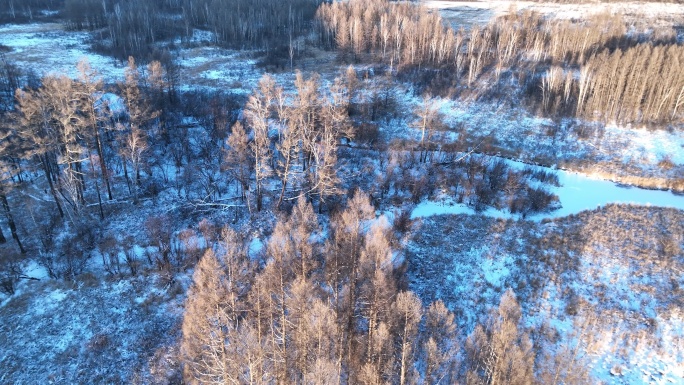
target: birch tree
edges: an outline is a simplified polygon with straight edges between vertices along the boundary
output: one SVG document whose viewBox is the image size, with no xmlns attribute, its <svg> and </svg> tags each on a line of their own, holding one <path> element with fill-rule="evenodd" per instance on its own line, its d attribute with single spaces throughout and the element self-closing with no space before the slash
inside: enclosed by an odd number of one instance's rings
<svg viewBox="0 0 684 385">
<path fill-rule="evenodd" d="M 253 134 L 253 138 L 250 147 L 254 163 L 255 183 L 256 205 L 256 210 L 261 212 L 263 201 L 265 180 L 272 175 L 273 171 L 271 166 L 272 156 L 269 133 L 269 121 L 273 100 L 273 91 L 275 84 L 273 78 L 268 75 L 264 75 L 260 81 L 258 89 L 249 97 L 245 110 L 245 115 Z"/>
</svg>

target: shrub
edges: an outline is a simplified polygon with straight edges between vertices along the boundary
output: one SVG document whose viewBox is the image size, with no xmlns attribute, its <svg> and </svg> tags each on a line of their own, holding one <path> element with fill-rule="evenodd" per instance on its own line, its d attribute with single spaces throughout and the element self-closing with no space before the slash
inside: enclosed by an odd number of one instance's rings
<svg viewBox="0 0 684 385">
<path fill-rule="evenodd" d="M 411 210 L 402 210 L 398 212 L 395 212 L 395 216 L 393 222 L 393 227 L 396 232 L 400 234 L 404 234 L 408 232 L 413 224 L 413 220 L 411 218 Z"/>
</svg>

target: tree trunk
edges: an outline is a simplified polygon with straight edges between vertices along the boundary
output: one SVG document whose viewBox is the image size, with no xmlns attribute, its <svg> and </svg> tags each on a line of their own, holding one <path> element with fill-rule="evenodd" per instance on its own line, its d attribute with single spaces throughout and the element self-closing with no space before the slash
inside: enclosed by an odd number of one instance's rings
<svg viewBox="0 0 684 385">
<path fill-rule="evenodd" d="M 26 252 L 22 244 L 18 235 L 16 225 L 12 216 L 8 202 L 5 194 L 0 194 L 0 201 L 4 209 L 12 235 L 18 246 L 22 255 Z"/>
<path fill-rule="evenodd" d="M 256 192 L 256 206 L 257 212 L 260 212 L 262 208 L 262 204 L 263 200 L 262 199 L 263 195 L 262 195 L 260 182 L 257 181 Z"/>
<path fill-rule="evenodd" d="M 356 305 L 356 291 L 358 263 L 358 258 L 354 255 L 352 255 L 352 265 L 349 280 L 349 296 L 348 309 L 346 327 L 350 337 L 347 338 L 346 345 L 347 363 L 351 366 L 353 351 L 353 342 L 351 336 L 354 334 L 355 328 L 354 322 Z"/>
<path fill-rule="evenodd" d="M 101 196 L 98 182 L 96 181 L 95 183 L 98 200 L 100 216 L 101 221 L 104 220 L 104 214 L 103 209 Z"/>
<path fill-rule="evenodd" d="M 17 178 L 19 183 L 23 183 L 21 165 L 18 159 L 14 158 L 11 158 L 11 160 L 15 167 L 17 168 L 18 172 L 17 171 L 16 176 Z"/>
<path fill-rule="evenodd" d="M 135 179 L 134 188 L 134 201 L 137 205 L 139 197 L 140 176 L 140 172 L 138 164 L 134 164 L 134 174 Z M 188 194 L 186 189 L 186 198 Z"/>
<path fill-rule="evenodd" d="M 106 186 L 108 194 L 108 199 L 111 200 L 113 199 L 109 178 L 109 175 L 103 153 L 102 144 L 98 130 L 96 128 L 96 136 L 95 134 L 97 152 L 99 159 L 102 176 Z"/>
<path fill-rule="evenodd" d="M 77 183 L 77 197 L 79 205 L 85 205 L 85 199 L 84 195 L 85 189 L 85 181 L 84 174 L 82 170 L 81 162 L 76 162 L 74 168 L 73 166 L 73 171 L 76 175 Z M 72 168 L 72 164 L 70 164 L 70 168 Z"/>
<path fill-rule="evenodd" d="M 286 191 L 288 180 L 287 182 L 287 178 L 285 178 L 282 183 L 283 183 L 276 207 L 278 209 L 280 209 Z"/>
<path fill-rule="evenodd" d="M 94 183 L 95 183 L 96 190 L 98 201 L 100 217 L 100 221 L 104 220 L 104 214 L 103 210 L 101 194 L 99 186 L 99 184 L 96 177 L 95 166 L 90 161 L 91 171 L 93 174 Z M 92 159 L 90 152 L 88 155 Z M 104 173 L 103 176 L 104 178 Z"/>
<path fill-rule="evenodd" d="M 130 179 L 128 173 L 126 160 L 124 159 L 122 159 L 123 166 L 125 177 L 125 178 L 129 193 L 130 195 L 132 192 L 130 183 Z"/>
<path fill-rule="evenodd" d="M 64 213 L 59 201 L 53 182 L 52 176 L 50 170 L 48 161 L 48 157 L 49 156 L 45 155 L 44 159 L 40 159 L 43 165 L 44 172 L 49 185 L 50 191 L 53 197 L 59 213 L 61 219 L 64 217 Z"/>
<path fill-rule="evenodd" d="M 3 232 L 2 233 L 2 228 L 0 228 L 0 244 L 2 244 L 6 243 L 7 240 L 6 239 Z"/>
</svg>

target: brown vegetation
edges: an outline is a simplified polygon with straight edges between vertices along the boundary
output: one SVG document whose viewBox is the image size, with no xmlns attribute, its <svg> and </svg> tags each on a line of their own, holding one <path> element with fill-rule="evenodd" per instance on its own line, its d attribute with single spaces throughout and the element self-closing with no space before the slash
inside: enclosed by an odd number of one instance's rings
<svg viewBox="0 0 684 385">
<path fill-rule="evenodd" d="M 652 31 L 632 31 L 628 37 L 625 23 L 619 14 L 599 14 L 583 21 L 547 20 L 532 12 L 513 13 L 499 18 L 484 27 L 474 27 L 468 34 L 462 29 L 456 32 L 446 26 L 439 16 L 422 6 L 409 3 L 391 3 L 385 0 L 338 2 L 320 5 L 317 15 L 319 36 L 324 45 L 337 48 L 342 57 L 376 60 L 403 70 L 425 67 L 440 70 L 422 80 L 424 85 L 441 93 L 446 89 L 453 95 L 453 85 L 476 86 L 485 90 L 504 86 L 497 82 L 503 73 L 515 73 L 523 88 L 531 84 L 538 84 L 533 74 L 530 80 L 528 71 L 546 70 L 539 82 L 540 94 L 538 98 L 545 113 L 549 115 L 568 114 L 591 120 L 662 124 L 681 121 L 684 98 L 684 83 L 681 70 L 682 48 L 674 43 L 676 35 L 672 29 Z M 651 43 L 636 45 L 646 38 Z"/>
<path fill-rule="evenodd" d="M 196 267 L 193 285 L 189 292 L 183 324 L 182 349 L 185 380 L 191 383 L 312 383 L 411 384 L 423 381 L 452 383 L 462 381 L 472 384 L 527 384 L 535 382 L 535 355 L 530 338 L 519 329 L 521 310 L 512 292 L 505 293 L 498 308 L 483 327 L 478 328 L 467 341 L 466 371 L 459 360 L 461 350 L 454 317 L 440 300 L 425 308 L 414 293 L 402 290 L 387 231 L 380 221 L 369 225 L 375 216 L 367 196 L 357 191 L 344 211 L 331 220 L 332 235 L 324 244 L 311 241 L 318 230 L 318 222 L 310 204 L 301 198 L 289 217 L 278 222 L 266 249 L 263 265 L 249 258 L 243 244 L 232 230 L 225 228 L 215 251 L 209 249 Z"/>
</svg>

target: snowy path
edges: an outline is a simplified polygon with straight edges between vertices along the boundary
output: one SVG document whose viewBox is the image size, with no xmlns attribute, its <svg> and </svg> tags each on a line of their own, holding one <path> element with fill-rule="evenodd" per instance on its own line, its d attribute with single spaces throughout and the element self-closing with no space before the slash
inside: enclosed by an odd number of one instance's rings
<svg viewBox="0 0 684 385">
<path fill-rule="evenodd" d="M 638 187 L 624 186 L 613 182 L 574 172 L 562 170 L 558 170 L 537 166 L 528 166 L 520 162 L 507 161 L 513 168 L 536 167 L 557 173 L 561 187 L 553 187 L 549 190 L 558 196 L 562 207 L 549 213 L 541 213 L 526 217 L 538 221 L 545 219 L 564 217 L 612 203 L 619 203 L 674 208 L 684 211 L 684 195 L 676 195 L 669 191 L 643 189 Z M 412 213 L 411 218 L 424 217 L 443 214 L 476 214 L 473 209 L 464 204 L 459 204 L 449 200 L 445 200 L 441 202 L 425 201 L 416 206 Z M 507 218 L 518 219 L 520 215 L 490 208 L 480 214 L 498 218 Z"/>
</svg>

